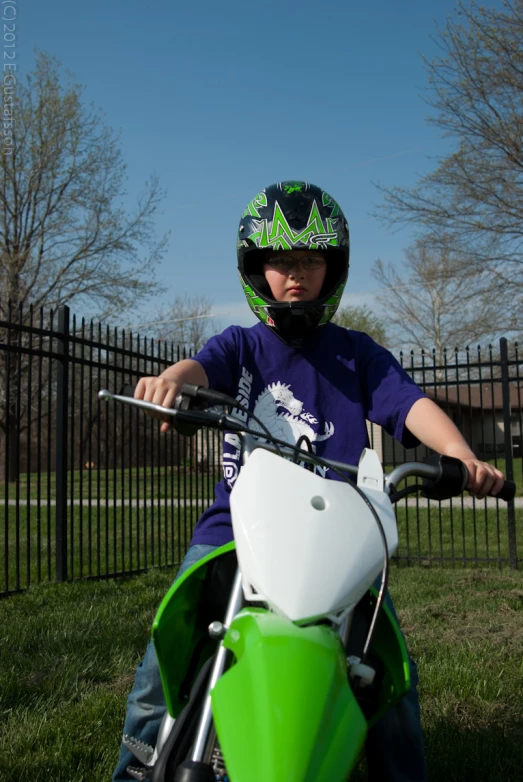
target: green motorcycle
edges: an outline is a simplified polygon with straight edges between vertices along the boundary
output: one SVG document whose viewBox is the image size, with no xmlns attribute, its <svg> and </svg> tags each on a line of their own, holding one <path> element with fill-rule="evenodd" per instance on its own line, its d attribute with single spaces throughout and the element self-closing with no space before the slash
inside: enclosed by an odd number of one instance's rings
<svg viewBox="0 0 523 782">
<path fill-rule="evenodd" d="M 243 464 L 230 496 L 234 540 L 196 563 L 173 584 L 158 610 L 151 632 L 159 662 L 167 710 L 154 753 L 146 752 L 146 769 L 128 769 L 137 778 L 157 782 L 256 782 L 262 778 L 275 782 L 346 782 L 355 767 L 370 727 L 410 688 L 408 654 L 397 622 L 385 603 L 389 558 L 399 545 L 393 502 L 420 489 L 425 496 L 441 500 L 463 492 L 468 475 L 461 461 L 437 456 L 432 463 L 405 463 L 385 477 L 376 452 L 366 448 L 357 467 L 317 457 L 311 449 L 294 448 L 265 433 L 265 439 L 233 416 L 212 410 L 175 410 L 168 412 L 184 424 L 222 429 L 241 438 Z M 166 415 L 165 408 L 102 391 L 101 398 L 112 398 Z M 337 473 L 342 480 L 326 480 L 306 467 L 319 464 Z M 398 491 L 399 482 L 412 475 L 425 481 Z M 128 746 L 143 761 L 145 746 L 131 740 Z M 209 391 L 184 385 L 184 392 L 209 398 Z M 502 498 L 510 499 L 516 487 L 507 483 Z"/>
</svg>

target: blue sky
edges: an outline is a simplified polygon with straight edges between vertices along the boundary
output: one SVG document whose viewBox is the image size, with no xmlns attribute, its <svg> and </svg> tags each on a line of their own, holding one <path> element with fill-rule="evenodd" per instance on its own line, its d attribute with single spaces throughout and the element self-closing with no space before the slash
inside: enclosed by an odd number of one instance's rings
<svg viewBox="0 0 523 782">
<path fill-rule="evenodd" d="M 369 271 L 376 258 L 400 265 L 410 233 L 389 231 L 369 214 L 381 198 L 374 185 L 412 185 L 450 145 L 425 121 L 429 110 L 422 97 L 428 83 L 420 55 L 432 58 L 438 49 L 431 37 L 454 10 L 453 0 L 369 0 L 365 3 L 348 0 L 239 2 L 235 0 L 189 2 L 102 0 L 80 3 L 62 0 L 45 3 L 25 0 L 18 3 L 17 52 L 19 76 L 32 67 L 34 46 L 57 56 L 85 87 L 84 98 L 104 110 L 106 123 L 119 132 L 128 175 L 128 204 L 134 204 L 149 174 L 157 172 L 167 193 L 156 222 L 159 235 L 170 229 L 170 243 L 157 275 L 169 289 L 160 302 L 144 302 L 139 320 L 154 320 L 160 303 L 179 295 L 202 295 L 211 300 L 222 325 L 254 323 L 241 292 L 236 270 L 235 236 L 239 218 L 248 201 L 264 186 L 285 179 L 303 179 L 320 185 L 338 199 L 349 221 L 351 233 L 351 265 L 345 303 L 372 305 L 377 286 Z"/>
</svg>

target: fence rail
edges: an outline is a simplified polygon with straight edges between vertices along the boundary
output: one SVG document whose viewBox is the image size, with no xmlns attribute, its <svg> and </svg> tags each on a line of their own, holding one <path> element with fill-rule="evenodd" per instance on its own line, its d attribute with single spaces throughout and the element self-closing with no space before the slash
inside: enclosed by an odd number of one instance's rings
<svg viewBox="0 0 523 782">
<path fill-rule="evenodd" d="M 101 577 L 140 572 L 150 567 L 180 563 L 199 515 L 213 501 L 214 485 L 220 476 L 221 436 L 204 430 L 191 439 L 172 433 L 160 436 L 158 423 L 128 408 L 99 404 L 97 393 L 102 386 L 116 390 L 146 374 L 156 374 L 187 355 L 178 347 L 74 317 L 66 306 L 56 312 L 7 310 L 0 322 L 0 515 L 0 548 L 3 564 L 0 574 L 0 596 L 22 591 L 34 582 Z M 509 478 L 521 484 L 521 392 L 519 347 L 501 340 L 499 348 L 438 354 L 402 355 L 401 362 L 416 381 L 455 421 L 480 456 L 499 462 Z M 508 505 L 465 500 L 447 504 L 407 502 L 397 510 L 401 539 L 397 562 L 517 565 L 522 561 L 519 501 Z M 426 455 L 424 448 L 408 453 L 380 429 L 370 427 L 371 440 L 387 466 Z"/>
</svg>

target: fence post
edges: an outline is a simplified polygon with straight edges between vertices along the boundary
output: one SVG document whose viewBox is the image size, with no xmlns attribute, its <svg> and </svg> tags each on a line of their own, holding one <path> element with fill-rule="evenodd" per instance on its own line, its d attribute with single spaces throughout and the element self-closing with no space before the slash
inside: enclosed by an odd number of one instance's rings
<svg viewBox="0 0 523 782">
<path fill-rule="evenodd" d="M 67 580 L 67 433 L 68 411 L 68 374 L 69 352 L 69 320 L 70 310 L 66 305 L 58 309 L 58 353 L 59 357 L 57 369 L 56 448 L 55 472 L 56 476 L 56 581 L 63 581 Z"/>
<path fill-rule="evenodd" d="M 507 339 L 504 336 L 500 341 L 501 377 L 502 385 L 502 393 L 504 428 L 504 441 L 506 473 L 506 479 L 513 481 L 514 479 L 511 426 L 511 416 L 509 372 Z M 515 521 L 515 500 L 510 500 L 507 505 L 508 558 L 510 567 L 517 568 L 516 528 Z"/>
</svg>

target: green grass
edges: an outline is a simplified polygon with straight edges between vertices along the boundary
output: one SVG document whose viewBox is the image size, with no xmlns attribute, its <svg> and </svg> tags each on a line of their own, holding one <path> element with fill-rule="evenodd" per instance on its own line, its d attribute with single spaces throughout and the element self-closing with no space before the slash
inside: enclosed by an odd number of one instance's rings
<svg viewBox="0 0 523 782">
<path fill-rule="evenodd" d="M 3 751 L 1 776 L 4 782 L 85 782 L 109 779 L 117 759 L 126 698 L 132 683 L 135 667 L 144 651 L 154 613 L 174 574 L 176 570 L 152 572 L 132 579 L 40 586 L 0 603 L 0 622 L 5 631 L 0 638 L 0 740 Z M 461 780 L 516 782 L 523 777 L 522 723 L 523 572 L 517 571 L 392 568 L 391 590 L 412 655 L 420 668 L 420 694 L 430 782 Z"/>
<path fill-rule="evenodd" d="M 75 470 L 68 473 L 67 484 L 68 496 L 78 499 L 101 498 L 110 500 L 115 498 L 142 499 L 153 497 L 157 499 L 211 496 L 215 485 L 222 477 L 221 469 L 217 468 L 214 472 L 208 471 L 203 473 L 192 470 L 187 464 L 176 467 L 165 467 L 161 466 L 119 469 L 112 468 Z M 43 500 L 56 498 L 56 477 L 54 472 L 48 473 L 21 473 L 18 481 L 7 484 L 9 498 L 14 499 L 17 491 L 23 500 L 39 498 Z M 514 478 L 517 485 L 517 496 L 523 496 L 523 459 L 514 459 Z M 505 459 L 497 458 L 497 466 L 505 474 L 506 470 Z M 6 497 L 6 484 L 0 480 L 0 498 Z M 388 464 L 385 469 L 388 473 L 394 468 Z"/>
<path fill-rule="evenodd" d="M 458 498 L 452 508 L 440 506 L 433 502 L 428 508 L 425 502 L 420 502 L 419 507 L 406 506 L 400 502 L 396 508 L 396 516 L 398 523 L 399 545 L 397 553 L 402 560 L 424 565 L 449 563 L 453 565 L 466 565 L 469 560 L 478 560 L 481 565 L 498 565 L 508 561 L 508 514 L 505 503 L 500 502 L 498 508 L 485 508 L 485 502 L 476 501 L 476 507 L 462 509 Z M 516 552 L 519 560 L 523 562 L 523 508 L 515 508 Z"/>
<path fill-rule="evenodd" d="M 182 465 L 178 467 L 156 467 L 117 469 L 90 469 L 70 471 L 67 478 L 67 495 L 75 499 L 111 499 L 180 498 L 190 497 L 196 498 L 213 494 L 214 486 L 222 477 L 220 468 L 216 469 L 213 473 L 208 471 L 201 473 Z M 21 473 L 18 481 L 7 483 L 7 491 L 10 499 L 14 499 L 18 492 L 21 499 L 56 500 L 56 476 L 54 472 L 47 473 Z M 7 496 L 5 483 L 0 481 L 0 499 Z"/>
<path fill-rule="evenodd" d="M 523 758 L 521 750 L 523 735 L 523 657 L 523 576 L 522 572 L 448 571 L 428 572 L 410 568 L 407 574 L 395 573 L 392 594 L 399 607 L 399 615 L 411 652 L 420 669 L 420 692 L 429 766 L 432 779 L 517 780 L 523 777 Z"/>
<path fill-rule="evenodd" d="M 117 756 L 126 696 L 132 683 L 133 671 L 145 647 L 154 613 L 174 574 L 156 571 L 134 580 L 40 586 L 1 603 L 2 626 L 9 629 L 0 642 L 0 702 L 3 719 L 0 725 L 1 744 L 5 752 L 2 765 L 2 780 L 50 780 L 68 782 L 97 779 L 108 780 Z"/>
<path fill-rule="evenodd" d="M 70 578 L 105 575 L 133 571 L 157 565 L 170 565 L 179 562 L 189 543 L 194 527 L 206 504 L 201 500 L 187 505 L 153 504 L 146 507 L 116 506 L 110 503 L 94 503 L 91 507 L 73 506 L 68 510 L 68 545 L 67 573 Z M 498 567 L 508 561 L 507 511 L 504 505 L 486 510 L 479 501 L 476 509 L 461 509 L 459 502 L 453 509 L 422 505 L 418 508 L 401 505 L 397 508 L 399 539 L 398 555 L 401 562 L 430 566 L 441 564 L 459 566 L 476 557 L 481 565 Z M 7 553 L 7 560 L 0 572 L 0 592 L 13 591 L 41 581 L 50 581 L 56 578 L 55 506 L 0 507 L 4 515 L 0 528 L 0 550 Z M 516 510 L 516 538 L 518 559 L 523 563 L 523 507 Z M 6 526 L 9 539 L 6 547 Z"/>
<path fill-rule="evenodd" d="M 67 576 L 74 579 L 134 571 L 158 565 L 164 566 L 179 563 L 190 541 L 194 527 L 206 504 L 202 502 L 176 507 L 170 504 L 141 507 L 116 507 L 104 504 L 88 507 L 74 506 L 68 509 L 68 543 Z M 2 508 L 4 518 L 0 528 L 0 550 L 7 553 L 7 561 L 0 572 L 0 592 L 14 591 L 39 582 L 54 581 L 56 577 L 56 555 L 55 508 L 27 506 Z M 6 512 L 8 536 L 6 547 L 5 521 Z"/>
</svg>

